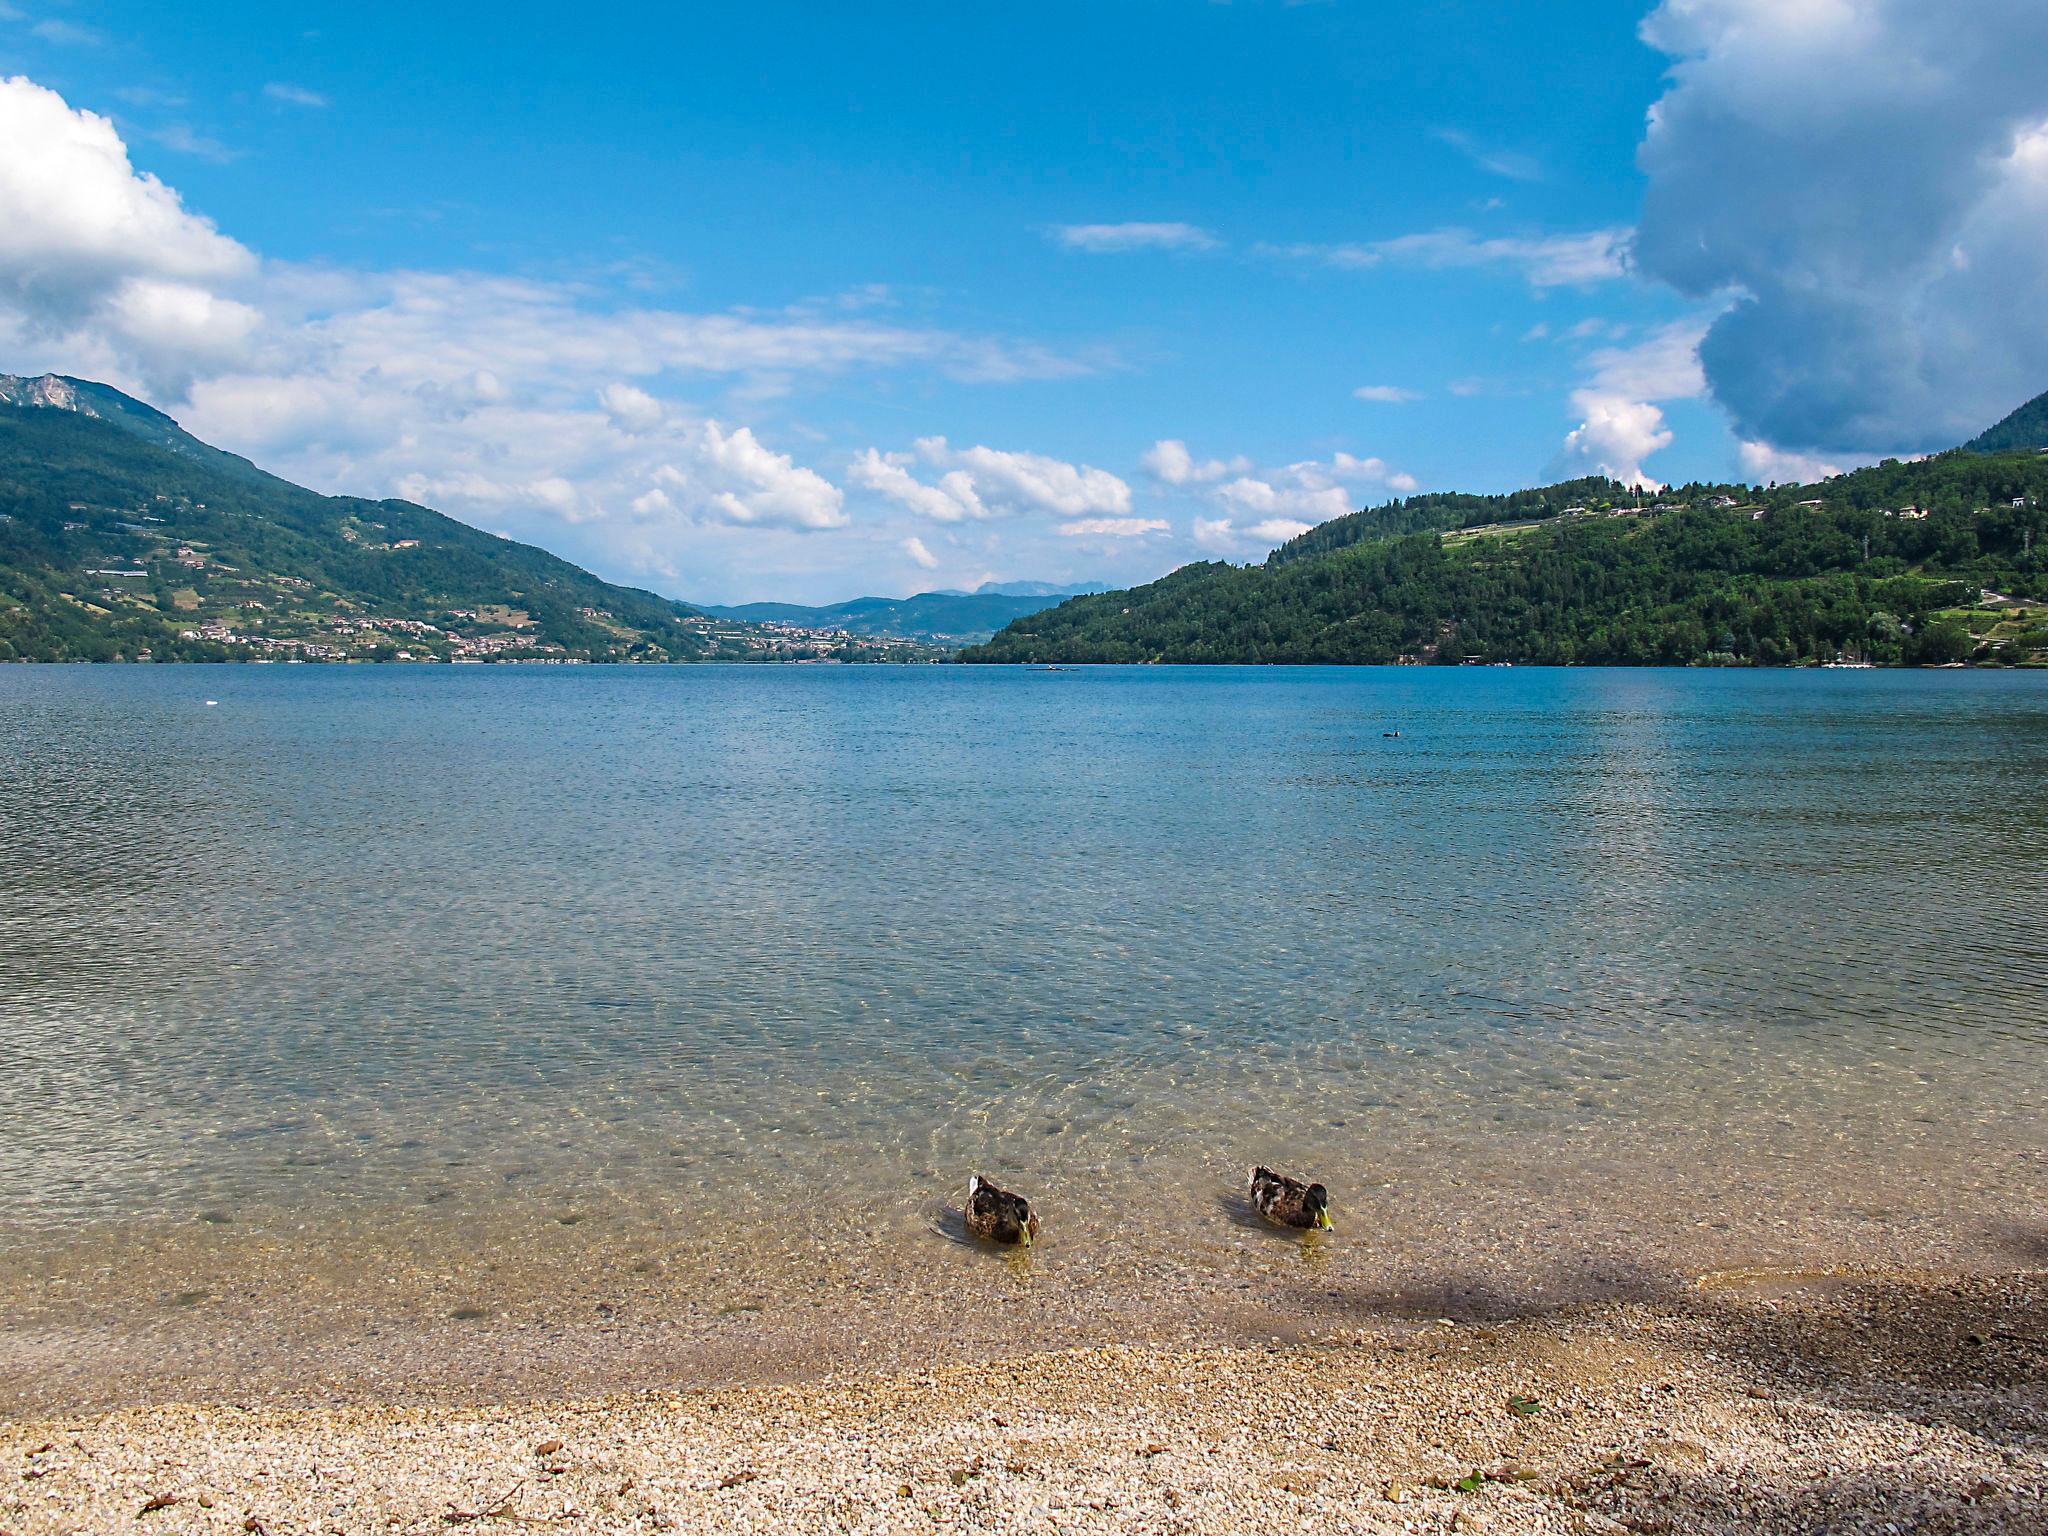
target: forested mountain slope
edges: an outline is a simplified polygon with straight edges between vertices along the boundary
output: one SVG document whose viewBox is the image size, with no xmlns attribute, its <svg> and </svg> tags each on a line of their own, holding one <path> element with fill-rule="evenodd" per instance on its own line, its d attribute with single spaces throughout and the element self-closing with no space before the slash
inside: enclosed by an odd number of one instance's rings
<svg viewBox="0 0 2048 1536">
<path fill-rule="evenodd" d="M 287 482 L 187 435 L 168 417 L 106 386 L 51 376 L 30 380 L 0 374 L 0 660 L 265 656 L 325 659 L 371 656 L 660 660 L 746 654 L 758 630 L 697 615 L 655 594 L 612 584 L 542 550 L 498 537 L 413 503 L 324 496 Z"/>
<path fill-rule="evenodd" d="M 963 660 L 1020 662 L 1440 662 L 1781 664 L 1842 659 L 1898 664 L 1962 661 L 2037 663 L 2048 657 L 2048 458 L 2036 453 L 1989 455 L 1958 450 L 1914 463 L 1890 461 L 1809 487 L 1688 487 L 1645 504 L 1613 482 L 1577 482 L 1502 498 L 1417 497 L 1306 532 L 1258 566 L 1193 565 L 1136 590 L 1079 598 L 1016 622 Z M 1453 532 L 1406 532 L 1402 525 L 1417 517 Z M 1483 527 L 1464 520 L 1496 513 Z"/>
</svg>

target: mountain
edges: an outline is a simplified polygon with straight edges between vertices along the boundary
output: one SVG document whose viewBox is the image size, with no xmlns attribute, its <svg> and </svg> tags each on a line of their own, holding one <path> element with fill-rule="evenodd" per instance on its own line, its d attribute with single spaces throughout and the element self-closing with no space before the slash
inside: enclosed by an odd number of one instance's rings
<svg viewBox="0 0 2048 1536">
<path fill-rule="evenodd" d="M 673 660 L 803 654 L 784 636 L 695 612 L 651 593 L 612 584 L 539 549 L 490 534 L 411 502 L 326 496 L 302 488 L 189 436 L 170 417 L 105 385 L 65 377 L 0 375 L 0 660 L 297 658 L 536 659 Z"/>
<path fill-rule="evenodd" d="M 2035 397 L 1964 446 L 1969 451 L 1980 453 L 1999 453 L 2029 451 L 2048 451 L 2048 392 Z"/>
<path fill-rule="evenodd" d="M 985 583 L 973 593 L 931 591 L 900 599 L 864 597 L 837 604 L 818 606 L 764 602 L 725 607 L 698 605 L 706 614 L 753 623 L 789 625 L 807 629 L 842 630 L 854 634 L 960 644 L 983 640 L 1013 620 L 1040 611 L 1071 595 L 1108 590 L 1101 585 L 1060 587 L 1045 582 Z"/>
<path fill-rule="evenodd" d="M 961 659 L 986 662 L 1527 662 L 1557 664 L 1783 664 L 1848 657 L 1888 665 L 1965 660 L 2048 665 L 2048 456 L 1954 452 L 1910 464 L 1891 461 L 1807 487 L 1690 486 L 1648 501 L 1611 482 L 1576 481 L 1501 497 L 1417 497 L 1339 519 L 1303 534 L 1259 565 L 1193 564 L 1145 587 L 1077 599 L 1017 621 Z"/>
</svg>

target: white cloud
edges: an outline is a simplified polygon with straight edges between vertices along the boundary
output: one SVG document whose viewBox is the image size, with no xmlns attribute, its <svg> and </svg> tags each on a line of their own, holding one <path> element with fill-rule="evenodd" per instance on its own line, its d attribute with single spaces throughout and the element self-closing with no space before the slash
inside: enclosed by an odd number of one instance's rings
<svg viewBox="0 0 2048 1536">
<path fill-rule="evenodd" d="M 1744 475 L 1752 483 L 1809 484 L 1841 474 L 1844 466 L 1825 461 L 1815 456 L 1783 451 L 1761 441 L 1745 440 L 1738 446 Z"/>
<path fill-rule="evenodd" d="M 1057 530 L 1060 535 L 1068 537 L 1096 537 L 1127 538 L 1170 532 L 1170 524 L 1166 520 L 1134 517 L 1080 519 L 1059 524 Z"/>
<path fill-rule="evenodd" d="M 788 455 L 770 451 L 759 442 L 750 428 L 743 426 L 725 434 L 716 422 L 705 422 L 701 430 L 700 471 L 708 474 L 712 505 L 734 522 L 800 529 L 829 529 L 847 525 L 839 489 L 810 469 L 796 466 Z"/>
<path fill-rule="evenodd" d="M 1705 392 L 1705 381 L 1699 358 L 1699 346 L 1712 317 L 1690 317 L 1663 325 L 1632 347 L 1601 347 L 1587 356 L 1594 386 L 1608 393 L 1627 394 L 1654 401 L 1694 398 Z"/>
<path fill-rule="evenodd" d="M 946 524 L 1033 515 L 1066 518 L 1059 533 L 1123 536 L 1152 531 L 1131 517 L 1130 485 L 1110 472 L 1037 454 L 978 446 L 956 449 L 943 436 L 918 439 L 914 453 L 882 453 L 870 447 L 851 465 L 848 478 L 914 513 Z M 935 482 L 922 480 L 912 470 L 918 464 L 940 471 Z"/>
<path fill-rule="evenodd" d="M 323 95 L 307 88 L 286 82 L 273 81 L 264 85 L 262 93 L 266 99 L 286 105 L 318 109 L 329 105 L 328 99 Z"/>
<path fill-rule="evenodd" d="M 1216 459 L 1196 461 L 1183 440 L 1158 440 L 1141 458 L 1142 466 L 1166 485 L 1182 486 L 1216 480 L 1230 474 L 1243 472 L 1251 467 L 1250 461 L 1241 455 L 1227 461 Z"/>
<path fill-rule="evenodd" d="M 1361 502 L 1355 488 L 1364 487 L 1407 493 L 1418 487 L 1411 475 L 1392 471 L 1378 456 L 1359 457 L 1340 451 L 1328 462 L 1304 461 L 1227 482 L 1215 491 L 1216 500 L 1235 516 L 1252 515 L 1262 521 L 1237 531 L 1263 538 L 1284 523 L 1296 525 L 1292 532 L 1277 535 L 1271 542 L 1278 542 L 1309 526 L 1355 511 Z"/>
<path fill-rule="evenodd" d="M 1196 547 L 1234 560 L 1263 552 L 1321 523 L 1356 510 L 1368 490 L 1408 493 L 1418 488 L 1413 476 L 1392 470 L 1382 458 L 1337 452 L 1327 461 L 1307 460 L 1253 472 L 1249 459 L 1196 461 L 1179 440 L 1162 440 L 1144 457 L 1148 468 L 1165 484 L 1180 487 L 1207 486 L 1203 496 L 1221 515 L 1192 517 L 1190 533 Z"/>
<path fill-rule="evenodd" d="M 1283 517 L 1267 518 L 1241 526 L 1230 516 L 1216 519 L 1195 518 L 1191 535 L 1198 546 L 1226 557 L 1242 558 L 1249 554 L 1265 552 L 1309 530 L 1312 524 Z"/>
<path fill-rule="evenodd" d="M 943 436 L 919 439 L 915 446 L 921 458 L 935 466 L 956 468 L 967 475 L 983 502 L 998 509 L 1050 512 L 1070 516 L 1092 513 L 1126 514 L 1131 508 L 1129 484 L 1110 472 L 1027 452 L 1007 451 L 981 446 L 954 450 Z"/>
<path fill-rule="evenodd" d="M 852 480 L 883 495 L 918 514 L 945 523 L 992 516 L 991 510 L 981 502 L 971 477 L 963 471 L 953 471 L 941 476 L 937 484 L 921 483 L 906 467 L 916 461 L 910 454 L 883 454 L 870 447 L 853 464 L 848 474 Z"/>
<path fill-rule="evenodd" d="M 1562 456 L 1552 473 L 1567 476 L 1601 474 L 1638 488 L 1661 489 L 1661 483 L 1646 475 L 1641 461 L 1673 441 L 1673 433 L 1665 426 L 1663 412 L 1656 404 L 1590 388 L 1573 391 L 1570 402 L 1582 421 L 1565 438 Z"/>
<path fill-rule="evenodd" d="M 1333 457 L 1329 472 L 1336 480 L 1349 484 L 1361 483 L 1382 485 L 1405 493 L 1417 489 L 1417 483 L 1411 475 L 1392 471 L 1378 456 L 1357 457 L 1339 450 Z M 1296 472 L 1305 473 L 1320 468 L 1311 464 L 1293 466 Z"/>
<path fill-rule="evenodd" d="M 2048 70 L 2048 7 L 2035 0 L 1801 0 L 1667 0 L 1642 23 L 1643 38 L 1673 58 L 1670 89 L 1653 107 L 1638 162 L 1648 178 L 1634 256 L 1639 271 L 1700 299 L 1736 296 L 1701 345 L 1706 376 L 1741 438 L 1839 458 L 1954 445 L 2042 388 L 2048 369 Z"/>
<path fill-rule="evenodd" d="M 1334 484 L 1274 484 L 1271 480 L 1243 477 L 1221 486 L 1217 494 L 1220 501 L 1240 512 L 1252 514 L 1281 514 L 1313 524 L 1346 514 L 1354 509 L 1351 498 L 1342 487 Z"/>
<path fill-rule="evenodd" d="M 1571 394 L 1571 406 L 1580 421 L 1567 435 L 1549 473 L 1560 478 L 1602 473 L 1637 488 L 1662 488 L 1643 468 L 1643 460 L 1674 441 L 1659 403 L 1698 397 L 1706 389 L 1697 351 L 1710 319 L 1692 316 L 1660 327 L 1634 346 L 1597 348 L 1587 358 L 1591 378 Z"/>
<path fill-rule="evenodd" d="M 1263 254 L 1310 261 L 1345 270 L 1368 269 L 1388 262 L 1436 269 L 1504 267 L 1518 271 L 1533 289 L 1584 286 L 1626 275 L 1629 230 L 1610 228 L 1565 235 L 1483 238 L 1466 229 L 1451 227 L 1401 236 L 1370 243 L 1264 245 L 1259 248 Z"/>
<path fill-rule="evenodd" d="M 1382 384 L 1360 386 L 1352 391 L 1354 397 L 1366 402 L 1394 404 L 1410 402 L 1422 398 L 1418 391 L 1398 386 Z"/>
<path fill-rule="evenodd" d="M 1215 236 L 1200 227 L 1180 222 L 1125 222 L 1109 224 L 1085 224 L 1057 226 L 1051 232 L 1054 239 L 1067 248 L 1097 253 L 1119 253 L 1137 250 L 1166 250 L 1189 251 L 1212 250 L 1221 244 Z"/>
<path fill-rule="evenodd" d="M 0 303 L 21 339 L 55 338 L 85 326 L 100 331 L 106 348 L 128 352 L 155 383 L 174 387 L 185 374 L 177 346 L 190 343 L 210 358 L 247 336 L 255 322 L 254 311 L 218 291 L 255 273 L 255 257 L 204 219 L 185 210 L 177 194 L 152 176 L 136 172 L 115 129 L 103 116 L 71 109 L 57 94 L 18 76 L 0 83 Z"/>
<path fill-rule="evenodd" d="M 615 424 L 626 432 L 638 434 L 653 431 L 661 425 L 665 414 L 662 404 L 654 396 L 635 386 L 621 382 L 614 382 L 603 387 L 598 393 L 599 402 Z"/>
<path fill-rule="evenodd" d="M 910 536 L 903 540 L 901 546 L 914 563 L 926 570 L 935 569 L 939 564 L 939 560 L 917 536 Z"/>
</svg>

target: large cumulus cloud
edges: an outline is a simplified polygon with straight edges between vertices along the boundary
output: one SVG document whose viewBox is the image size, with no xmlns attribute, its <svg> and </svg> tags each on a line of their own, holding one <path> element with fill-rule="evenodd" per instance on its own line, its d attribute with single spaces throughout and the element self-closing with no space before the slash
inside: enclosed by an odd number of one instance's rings
<svg viewBox="0 0 2048 1536">
<path fill-rule="evenodd" d="M 1948 447 L 2048 386 L 2048 67 L 2048 3 L 2025 0 L 1666 0 L 1643 23 L 1644 39 L 1674 58 L 1671 88 L 1654 107 L 1639 161 L 1649 180 L 1633 254 L 1637 270 L 1701 299 L 1735 294 L 1700 346 L 1707 382 L 1743 437 L 1794 450 L 1857 455 Z"/>
<path fill-rule="evenodd" d="M 106 117 L 72 109 L 58 94 L 20 76 L 0 81 L 0 338 L 53 338 L 88 329 L 99 339 L 98 354 L 121 353 L 155 388 L 174 393 L 198 367 L 233 354 L 260 322 L 258 313 L 227 291 L 255 272 L 253 253 L 184 207 L 176 191 L 132 167 L 124 142 Z"/>
</svg>

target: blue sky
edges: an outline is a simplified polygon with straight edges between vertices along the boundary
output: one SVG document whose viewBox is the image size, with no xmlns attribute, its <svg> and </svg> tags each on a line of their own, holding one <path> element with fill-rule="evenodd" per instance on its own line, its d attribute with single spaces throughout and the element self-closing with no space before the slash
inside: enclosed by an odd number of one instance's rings
<svg viewBox="0 0 2048 1536">
<path fill-rule="evenodd" d="M 821 599 L 1022 577 L 1139 581 L 1193 558 L 1254 559 L 1294 528 L 1410 488 L 1499 490 L 1594 468 L 1647 479 L 1772 478 L 1953 441 L 2048 384 L 2036 205 L 2048 206 L 2048 92 L 2026 67 L 2044 6 L 1962 0 L 1938 22 L 1887 0 L 1686 0 L 1542 5 L 1137 0 L 991 14 L 956 6 L 397 7 L 0 2 L 0 226 L 0 369 L 84 372 L 145 393 L 206 437 L 325 490 L 407 495 L 631 581 L 700 600 Z"/>
</svg>

